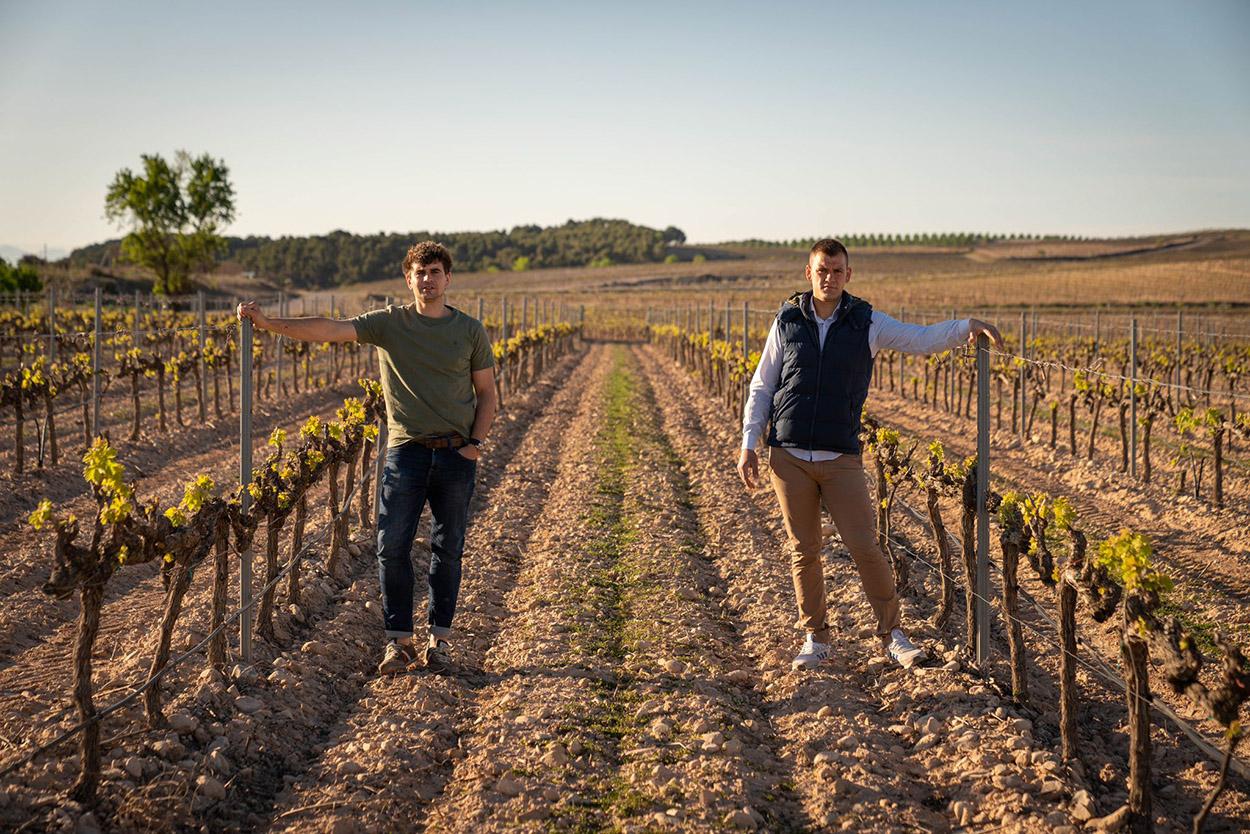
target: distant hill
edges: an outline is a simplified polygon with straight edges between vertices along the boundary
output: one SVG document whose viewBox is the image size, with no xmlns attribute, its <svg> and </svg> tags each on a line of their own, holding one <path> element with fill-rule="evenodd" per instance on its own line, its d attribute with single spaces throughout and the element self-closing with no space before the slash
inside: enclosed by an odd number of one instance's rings
<svg viewBox="0 0 1250 834">
<path fill-rule="evenodd" d="M 670 245 L 684 243 L 685 233 L 673 226 L 660 230 L 619 220 L 597 218 L 548 227 L 518 226 L 506 231 L 438 233 L 423 231 L 358 235 L 341 230 L 316 236 L 226 238 L 227 248 L 221 263 L 276 283 L 299 287 L 329 287 L 398 277 L 407 247 L 420 240 L 436 239 L 451 250 L 456 272 L 594 266 L 662 261 L 670 252 Z M 112 240 L 76 249 L 68 256 L 70 266 L 115 265 L 119 260 L 120 241 Z"/>
<path fill-rule="evenodd" d="M 24 256 L 29 254 L 43 257 L 42 252 L 29 252 L 22 248 L 10 245 L 0 244 L 0 258 L 11 264 L 15 263 Z M 65 258 L 67 254 L 64 250 L 56 249 L 48 249 L 47 254 L 48 260 L 57 260 Z"/>
</svg>

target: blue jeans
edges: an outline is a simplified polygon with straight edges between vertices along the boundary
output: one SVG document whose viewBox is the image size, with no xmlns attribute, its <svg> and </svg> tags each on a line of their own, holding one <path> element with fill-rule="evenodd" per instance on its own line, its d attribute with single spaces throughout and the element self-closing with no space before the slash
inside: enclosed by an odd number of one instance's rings
<svg viewBox="0 0 1250 834">
<path fill-rule="evenodd" d="M 414 574 L 411 550 L 420 517 L 428 501 L 432 516 L 431 555 L 428 578 L 428 622 L 434 635 L 444 637 L 450 634 L 461 580 L 461 559 L 464 546 L 469 505 L 474 488 L 476 461 L 467 460 L 454 449 L 430 449 L 418 443 L 411 442 L 387 449 L 378 506 L 378 531 L 377 548 L 385 630 L 387 638 L 404 638 L 412 635 Z"/>
</svg>

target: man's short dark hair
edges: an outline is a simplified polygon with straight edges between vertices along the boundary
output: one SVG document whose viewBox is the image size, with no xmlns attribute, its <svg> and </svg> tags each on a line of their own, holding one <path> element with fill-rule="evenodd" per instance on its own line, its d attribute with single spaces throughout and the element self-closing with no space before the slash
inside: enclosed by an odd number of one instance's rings
<svg viewBox="0 0 1250 834">
<path fill-rule="evenodd" d="M 413 265 L 425 266 L 437 261 L 441 263 L 448 274 L 452 272 L 452 258 L 447 248 L 441 244 L 432 240 L 427 240 L 414 245 L 408 249 L 406 256 L 403 262 L 403 273 L 406 277 Z"/>
<path fill-rule="evenodd" d="M 840 241 L 834 238 L 827 238 L 819 240 L 813 244 L 809 252 L 809 258 L 819 253 L 830 257 L 834 257 L 840 254 L 844 256 L 849 264 L 849 253 L 845 245 Z"/>
</svg>

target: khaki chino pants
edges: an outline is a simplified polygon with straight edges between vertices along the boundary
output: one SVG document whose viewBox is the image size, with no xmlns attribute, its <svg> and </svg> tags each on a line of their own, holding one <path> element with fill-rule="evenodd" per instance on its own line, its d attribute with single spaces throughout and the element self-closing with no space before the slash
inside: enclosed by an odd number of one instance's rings
<svg viewBox="0 0 1250 834">
<path fill-rule="evenodd" d="M 879 547 L 872 500 L 869 494 L 861 456 L 844 454 L 834 460 L 814 462 L 805 461 L 778 447 L 770 450 L 771 481 L 780 503 L 787 535 L 793 582 L 800 612 L 798 625 L 812 634 L 816 642 L 831 643 L 823 569 L 820 554 L 823 542 L 820 509 L 822 502 L 829 513 L 858 570 L 865 592 L 877 619 L 877 634 L 887 641 L 891 630 L 900 626 L 900 609 L 892 568 Z"/>
</svg>

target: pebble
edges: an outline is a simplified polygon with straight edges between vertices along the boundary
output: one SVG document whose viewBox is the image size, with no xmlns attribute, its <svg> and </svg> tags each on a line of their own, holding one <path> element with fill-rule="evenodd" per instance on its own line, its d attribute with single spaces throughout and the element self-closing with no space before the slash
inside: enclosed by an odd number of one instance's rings
<svg viewBox="0 0 1250 834">
<path fill-rule="evenodd" d="M 494 789 L 499 793 L 505 796 L 512 797 L 520 795 L 523 791 L 523 787 L 519 781 L 508 775 L 504 775 L 497 782 Z"/>
<path fill-rule="evenodd" d="M 87 812 L 80 816 L 75 823 L 75 834 L 97 834 L 101 831 L 98 819 L 93 812 Z"/>
<path fill-rule="evenodd" d="M 745 810 L 735 810 L 728 815 L 725 819 L 725 823 L 729 826 L 745 830 L 757 830 L 758 824 L 753 816 Z"/>
<path fill-rule="evenodd" d="M 926 734 L 913 747 L 913 751 L 922 751 L 933 747 L 939 742 L 939 736 L 932 734 Z"/>
<path fill-rule="evenodd" d="M 186 751 L 184 747 L 179 743 L 166 739 L 162 739 L 152 744 L 153 752 L 170 761 L 176 761 L 182 758 Z"/>
<path fill-rule="evenodd" d="M 142 778 L 144 771 L 144 764 L 142 759 L 137 757 L 132 756 L 124 760 L 122 764 L 123 770 L 133 778 L 137 780 Z"/>
<path fill-rule="evenodd" d="M 833 711 L 832 707 L 828 705 L 824 705 L 817 711 L 816 716 L 819 718 L 827 718 L 833 715 Z"/>
<path fill-rule="evenodd" d="M 975 815 L 972 807 L 969 803 L 962 801 L 957 801 L 952 803 L 950 809 L 955 820 L 959 826 L 967 826 L 971 824 Z"/>
<path fill-rule="evenodd" d="M 682 674 L 687 670 L 688 666 L 684 661 L 673 659 L 665 662 L 663 666 L 664 669 L 671 674 L 678 675 Z"/>
<path fill-rule="evenodd" d="M 348 817 L 338 817 L 331 824 L 328 829 L 329 834 L 357 834 L 360 830 L 359 825 L 355 819 Z"/>
<path fill-rule="evenodd" d="M 196 781 L 197 788 L 200 794 L 212 800 L 217 801 L 225 799 L 226 795 L 226 791 L 224 786 L 220 781 L 213 777 L 205 774 L 198 777 Z"/>
<path fill-rule="evenodd" d="M 751 681 L 751 676 L 748 671 L 740 669 L 735 669 L 726 674 L 726 678 L 729 682 L 741 685 L 748 685 Z"/>
<path fill-rule="evenodd" d="M 230 670 L 230 679 L 247 684 L 255 683 L 258 678 L 258 672 L 254 667 L 237 664 Z"/>
<path fill-rule="evenodd" d="M 210 752 L 207 757 L 207 764 L 210 769 L 223 776 L 229 777 L 233 771 L 233 766 L 230 761 L 220 749 L 215 749 Z"/>
<path fill-rule="evenodd" d="M 193 716 L 184 712 L 178 712 L 169 716 L 168 722 L 171 729 L 181 735 L 193 734 L 199 727 L 199 721 Z"/>
<path fill-rule="evenodd" d="M 744 747 L 743 743 L 740 739 L 734 738 L 729 740 L 724 744 L 723 749 L 724 752 L 731 755 L 737 755 L 741 753 Z"/>
<path fill-rule="evenodd" d="M 235 708 L 246 714 L 251 714 L 256 712 L 262 708 L 264 704 L 260 699 L 250 696 L 241 696 L 235 699 Z"/>
<path fill-rule="evenodd" d="M 568 754 L 562 745 L 558 744 L 554 744 L 548 750 L 541 760 L 544 765 L 554 768 L 563 766 L 567 764 L 569 760 Z"/>
<path fill-rule="evenodd" d="M 957 672 L 961 667 L 959 660 L 951 660 L 941 667 L 943 671 L 950 672 Z"/>
<path fill-rule="evenodd" d="M 717 731 L 702 734 L 702 750 L 706 752 L 715 752 L 720 750 L 725 743 L 725 737 L 721 732 Z"/>
</svg>

